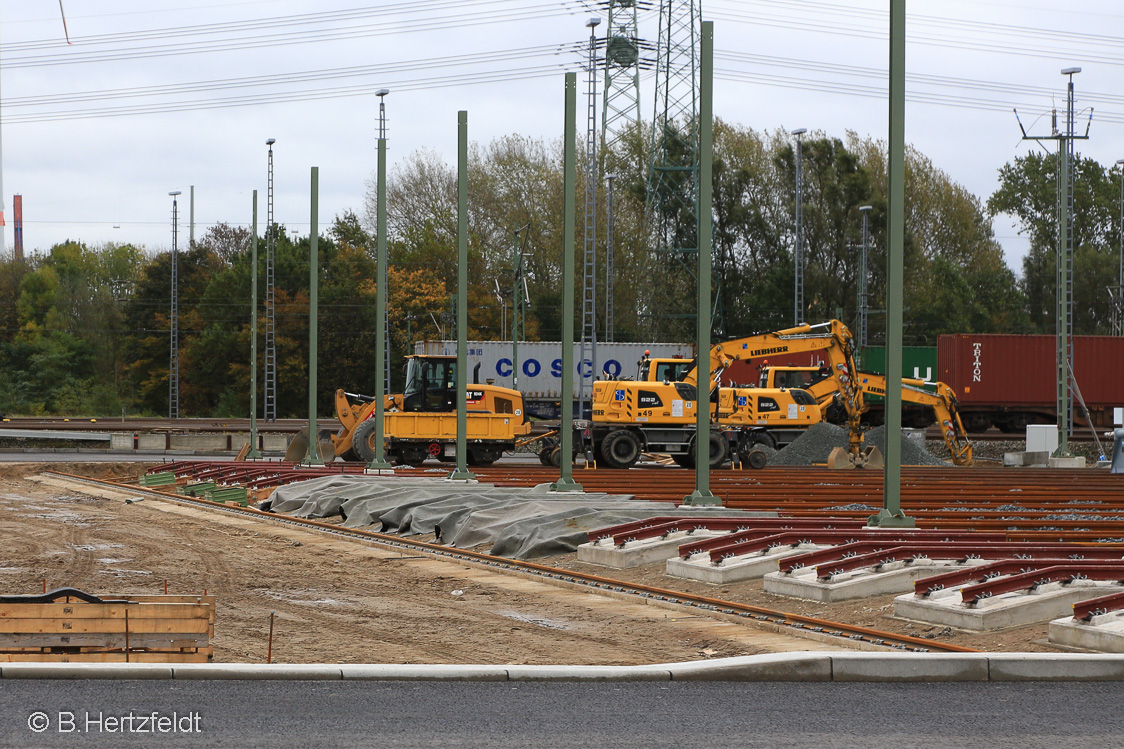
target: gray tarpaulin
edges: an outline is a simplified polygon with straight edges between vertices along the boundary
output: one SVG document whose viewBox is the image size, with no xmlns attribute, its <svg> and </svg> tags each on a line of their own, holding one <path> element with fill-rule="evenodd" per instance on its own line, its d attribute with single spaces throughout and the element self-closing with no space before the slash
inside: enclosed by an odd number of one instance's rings
<svg viewBox="0 0 1124 749">
<path fill-rule="evenodd" d="M 378 530 L 406 535 L 435 533 L 441 543 L 462 548 L 491 544 L 491 554 L 523 559 L 570 552 L 587 541 L 589 531 L 629 521 L 661 515 L 687 515 L 758 516 L 775 513 L 745 513 L 719 508 L 679 509 L 668 503 L 636 501 L 629 496 L 592 493 L 560 494 L 550 492 L 547 485 L 525 488 L 496 487 L 489 484 L 450 482 L 440 477 L 352 476 L 327 477 L 280 486 L 261 508 L 311 519 L 343 515 L 346 527 L 373 527 Z"/>
</svg>

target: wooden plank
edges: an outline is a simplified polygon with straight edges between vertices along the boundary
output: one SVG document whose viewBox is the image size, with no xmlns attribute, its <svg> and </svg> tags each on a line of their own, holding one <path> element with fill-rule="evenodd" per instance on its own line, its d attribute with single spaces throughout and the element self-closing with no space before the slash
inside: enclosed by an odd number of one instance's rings
<svg viewBox="0 0 1124 749">
<path fill-rule="evenodd" d="M 211 654 L 207 652 L 184 653 L 186 652 L 162 653 L 129 652 L 127 660 L 124 652 L 112 653 L 38 653 L 16 654 L 0 654 L 0 662 L 42 662 L 105 663 L 205 663 L 211 660 Z"/>
<path fill-rule="evenodd" d="M 77 647 L 124 648 L 126 644 L 125 633 L 82 633 L 71 635 L 62 635 L 51 633 L 0 633 L 0 651 L 6 651 L 30 648 Z M 129 632 L 129 644 L 131 648 L 145 648 L 176 649 L 206 647 L 210 642 L 206 632 L 144 633 L 135 633 Z"/>
<path fill-rule="evenodd" d="M 0 620 L 0 633 L 18 633 L 29 634 L 52 633 L 58 634 L 121 633 L 126 631 L 124 619 L 113 619 L 27 618 L 29 619 Z M 134 619 L 130 618 L 128 632 L 133 633 L 210 633 L 211 625 L 206 617 L 161 619 Z"/>
<path fill-rule="evenodd" d="M 127 603 L 105 604 L 77 603 L 34 603 L 0 604 L 0 620 L 61 618 L 76 619 L 124 619 L 127 607 L 129 619 L 170 618 L 209 618 L 214 608 L 198 603 L 147 603 Z"/>
</svg>

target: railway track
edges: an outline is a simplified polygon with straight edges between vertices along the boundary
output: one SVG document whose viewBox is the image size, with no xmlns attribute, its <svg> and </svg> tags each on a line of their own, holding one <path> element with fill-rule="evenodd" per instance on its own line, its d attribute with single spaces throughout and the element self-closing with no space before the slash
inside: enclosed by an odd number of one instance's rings
<svg viewBox="0 0 1124 749">
<path fill-rule="evenodd" d="M 826 620 L 803 616 L 735 602 L 633 583 L 436 544 L 282 515 L 175 494 L 137 485 L 89 478 L 57 471 L 44 472 L 78 484 L 133 492 L 180 504 L 262 520 L 416 553 L 421 553 L 574 586 L 632 596 L 670 606 L 681 606 L 692 610 L 764 623 L 778 627 L 882 647 L 890 650 L 914 652 L 976 652 L 970 648 Z"/>
<path fill-rule="evenodd" d="M 9 417 L 0 426 L 5 429 L 41 430 L 104 431 L 166 431 L 207 433 L 212 432 L 249 431 L 249 418 L 214 419 L 198 418 L 181 418 L 177 419 L 133 417 L 84 418 L 46 417 Z M 257 428 L 260 432 L 275 433 L 294 433 L 307 427 L 307 419 L 279 419 L 273 422 L 257 420 Z M 1004 433 L 994 428 L 984 432 L 967 434 L 970 442 L 984 442 L 1021 441 L 1025 436 L 1018 433 Z M 1071 442 L 1092 442 L 1092 437 L 1087 428 L 1079 428 L 1068 438 Z M 557 422 L 540 421 L 535 423 L 534 434 L 541 434 L 559 427 Z M 335 419 L 321 419 L 318 425 L 319 429 L 335 431 L 340 426 Z M 936 425 L 926 429 L 926 439 L 940 442 L 942 438 Z"/>
</svg>

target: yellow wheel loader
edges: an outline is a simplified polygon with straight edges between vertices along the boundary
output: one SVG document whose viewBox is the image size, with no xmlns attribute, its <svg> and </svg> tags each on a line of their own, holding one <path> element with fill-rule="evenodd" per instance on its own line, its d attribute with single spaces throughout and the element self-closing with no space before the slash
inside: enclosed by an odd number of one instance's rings
<svg viewBox="0 0 1124 749">
<path fill-rule="evenodd" d="M 452 460 L 457 437 L 456 399 L 456 356 L 409 356 L 406 367 L 406 385 L 402 394 L 387 395 L 384 404 L 384 441 L 386 458 L 401 464 L 418 466 L 429 458 L 445 461 Z M 499 459 L 505 451 L 514 449 L 517 438 L 530 434 L 531 426 L 525 413 L 522 395 L 516 390 L 492 385 L 472 383 L 466 386 L 467 412 L 466 430 L 467 450 L 466 463 L 475 466 L 489 465 Z M 375 398 L 337 390 L 336 409 L 341 429 L 330 438 L 334 454 L 346 460 L 371 461 L 376 455 Z"/>
</svg>

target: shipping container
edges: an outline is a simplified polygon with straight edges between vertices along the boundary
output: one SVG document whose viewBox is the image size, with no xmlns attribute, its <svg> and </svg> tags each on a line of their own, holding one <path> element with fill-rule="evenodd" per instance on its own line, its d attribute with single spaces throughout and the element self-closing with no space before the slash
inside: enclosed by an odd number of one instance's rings
<svg viewBox="0 0 1124 749">
<path fill-rule="evenodd" d="M 513 345 L 511 341 L 468 341 L 467 345 L 470 380 L 475 376 L 478 382 L 516 388 L 523 393 L 526 407 L 530 414 L 543 418 L 554 418 L 559 415 L 558 406 L 561 399 L 562 347 L 561 342 L 518 342 L 518 381 L 513 384 Z M 580 362 L 580 343 L 574 343 L 573 358 L 575 368 L 574 387 L 571 398 L 578 399 L 579 377 L 583 378 L 588 398 L 595 369 L 599 376 L 635 378 L 640 358 L 648 351 L 652 358 L 694 357 L 694 347 L 689 344 L 652 342 L 648 343 L 598 343 L 596 366 L 592 360 L 588 346 L 584 362 Z M 439 355 L 457 355 L 457 341 L 429 340 L 415 342 L 414 354 Z"/>
<path fill-rule="evenodd" d="M 969 431 L 977 431 L 986 421 L 1005 431 L 1018 432 L 1033 423 L 1056 423 L 1057 382 L 1056 337 L 1050 335 L 957 334 L 940 336 L 938 340 L 938 372 L 940 380 L 951 386 L 958 393 L 962 419 Z M 1090 414 L 1090 420 L 1096 427 L 1111 427 L 1114 407 L 1124 406 L 1124 337 L 1096 336 L 1074 336 L 1072 366 L 1075 380 Z M 1073 411 L 1075 423 L 1086 424 L 1081 406 L 1075 402 Z"/>
<path fill-rule="evenodd" d="M 809 351 L 736 362 L 723 372 L 723 384 L 736 383 L 740 385 L 758 384 L 760 368 L 767 362 L 770 366 L 818 366 L 827 362 L 827 354 L 823 351 Z M 933 347 L 909 346 L 903 348 L 901 376 L 936 382 L 937 362 L 937 349 Z M 859 370 L 885 375 L 885 347 L 868 347 L 857 350 L 855 357 Z"/>
</svg>

